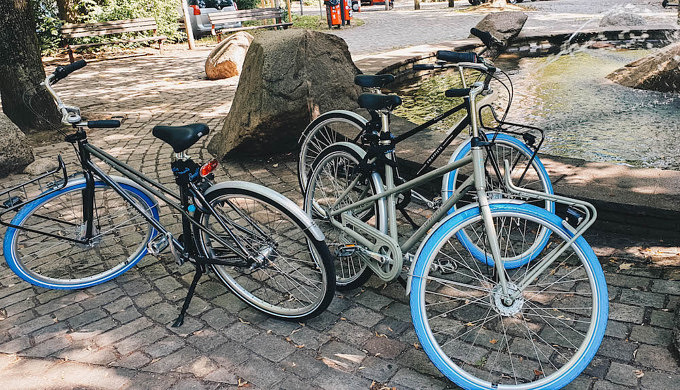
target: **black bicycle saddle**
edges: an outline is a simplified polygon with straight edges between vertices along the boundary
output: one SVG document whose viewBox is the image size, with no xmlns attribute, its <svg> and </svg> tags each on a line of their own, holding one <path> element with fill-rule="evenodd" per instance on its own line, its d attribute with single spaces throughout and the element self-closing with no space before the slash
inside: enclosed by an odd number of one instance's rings
<svg viewBox="0 0 680 390">
<path fill-rule="evenodd" d="M 383 75 L 356 75 L 354 79 L 354 83 L 359 86 L 367 88 L 381 88 L 390 83 L 396 78 L 390 74 L 385 74 Z"/>
<path fill-rule="evenodd" d="M 198 123 L 181 126 L 155 126 L 151 132 L 154 136 L 167 143 L 173 147 L 174 152 L 179 153 L 186 150 L 198 141 L 201 137 L 209 134 L 209 127 L 205 124 Z"/>
<path fill-rule="evenodd" d="M 400 97 L 396 95 L 368 94 L 363 94 L 359 96 L 358 101 L 359 107 L 372 110 L 383 110 L 385 109 L 391 111 L 402 103 L 402 101 Z"/>
</svg>

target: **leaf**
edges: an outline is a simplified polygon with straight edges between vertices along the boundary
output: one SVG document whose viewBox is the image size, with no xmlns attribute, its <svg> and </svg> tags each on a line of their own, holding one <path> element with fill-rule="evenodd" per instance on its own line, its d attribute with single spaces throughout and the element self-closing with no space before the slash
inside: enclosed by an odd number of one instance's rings
<svg viewBox="0 0 680 390">
<path fill-rule="evenodd" d="M 634 370 L 633 372 L 636 377 L 637 378 L 641 378 L 645 375 L 643 371 L 638 369 L 639 370 Z"/>
<path fill-rule="evenodd" d="M 543 372 L 539 370 L 534 369 L 534 373 L 536 377 L 537 375 L 537 377 L 543 375 Z"/>
<path fill-rule="evenodd" d="M 343 359 L 351 361 L 356 363 L 360 363 L 364 358 L 364 356 L 359 355 L 347 354 L 343 354 L 339 353 L 334 355 L 336 356 Z"/>
<path fill-rule="evenodd" d="M 489 343 L 494 344 L 495 344 L 499 341 L 496 339 L 491 339 L 489 342 Z"/>
<path fill-rule="evenodd" d="M 632 263 L 624 263 L 619 265 L 619 270 L 626 270 L 630 269 L 633 265 Z"/>
</svg>

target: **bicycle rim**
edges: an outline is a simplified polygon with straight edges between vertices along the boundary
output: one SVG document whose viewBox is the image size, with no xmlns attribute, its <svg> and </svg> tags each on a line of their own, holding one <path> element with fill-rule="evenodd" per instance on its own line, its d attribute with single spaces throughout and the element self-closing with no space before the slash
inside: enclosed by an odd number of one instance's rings
<svg viewBox="0 0 680 390">
<path fill-rule="evenodd" d="M 245 247 L 248 256 L 255 260 L 251 266 L 237 266 L 213 265 L 216 275 L 242 300 L 259 310 L 279 318 L 301 320 L 315 315 L 326 308 L 332 298 L 333 293 L 324 259 L 326 249 L 314 240 L 301 222 L 277 204 L 254 192 L 225 190 L 218 190 L 210 193 L 208 201 L 236 237 L 232 238 L 213 215 L 201 214 L 199 218 L 201 224 L 211 230 L 233 247 L 238 248 L 236 241 Z M 232 251 L 211 238 L 206 232 L 196 229 L 197 246 L 208 258 L 220 260 L 239 260 Z"/>
<path fill-rule="evenodd" d="M 414 271 L 411 294 L 411 311 L 417 335 L 426 353 L 441 372 L 461 387 L 477 389 L 553 389 L 563 387 L 577 377 L 593 358 L 603 337 L 608 313 L 606 284 L 598 260 L 583 238 L 577 240 L 511 304 L 502 303 L 499 285 L 491 267 L 483 267 L 479 261 L 469 254 L 455 237 L 457 231 L 465 227 L 483 230 L 479 209 L 474 208 L 454 215 L 441 224 L 422 246 Z M 559 218 L 539 208 L 528 205 L 497 204 L 491 206 L 494 219 L 508 216 L 523 220 L 535 230 L 546 228 L 551 230 L 550 241 L 536 258 L 541 259 L 561 243 L 565 243 L 572 235 L 562 227 Z M 541 262 L 536 260 L 516 269 L 505 271 L 511 291 L 526 272 Z M 445 274 L 432 267 L 433 262 L 442 258 L 453 264 L 455 271 Z M 518 234 L 513 241 L 514 246 L 524 245 Z M 502 252 L 510 249 L 501 247 Z"/>
<path fill-rule="evenodd" d="M 144 217 L 109 186 L 102 182 L 95 182 L 94 236 L 87 245 L 19 229 L 8 228 L 5 238 L 4 251 L 7 262 L 15 273 L 23 279 L 41 287 L 57 289 L 72 289 L 89 287 L 113 279 L 133 266 L 147 253 L 146 244 L 156 232 Z M 24 206 L 12 220 L 13 224 L 73 239 L 79 239 L 84 229 L 82 191 L 86 184 L 82 182 L 70 186 Z M 122 183 L 118 183 L 137 204 L 148 211 L 157 219 L 158 212 L 154 202 L 144 193 L 135 187 Z"/>
</svg>

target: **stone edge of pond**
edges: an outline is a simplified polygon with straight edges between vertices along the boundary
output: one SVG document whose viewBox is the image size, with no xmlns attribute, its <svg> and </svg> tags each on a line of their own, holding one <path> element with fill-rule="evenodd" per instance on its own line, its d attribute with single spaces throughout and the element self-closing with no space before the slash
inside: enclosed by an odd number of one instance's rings
<svg viewBox="0 0 680 390">
<path fill-rule="evenodd" d="M 556 193 L 586 200 L 594 204 L 599 209 L 598 225 L 602 229 L 674 239 L 680 238 L 680 171 L 665 170 L 649 168 L 637 168 L 614 164 L 590 162 L 583 160 L 542 155 L 541 158 L 550 173 Z M 437 50 L 467 51 L 480 47 L 482 43 L 476 39 L 463 39 L 435 44 L 421 45 L 363 57 L 354 61 L 363 72 L 379 74 L 391 73 L 396 75 L 397 79 L 414 78 L 414 73 L 410 70 L 411 64 L 433 62 Z M 680 35 L 680 26 L 647 25 L 641 26 L 597 28 L 583 29 L 571 40 L 575 43 L 584 42 L 597 38 L 610 40 L 655 39 L 667 38 L 669 34 Z M 552 45 L 560 45 L 574 35 L 575 31 L 555 31 L 550 33 L 538 32 L 522 32 L 510 46 L 534 48 L 546 42 Z M 418 164 L 413 161 L 404 161 L 413 165 Z"/>
</svg>

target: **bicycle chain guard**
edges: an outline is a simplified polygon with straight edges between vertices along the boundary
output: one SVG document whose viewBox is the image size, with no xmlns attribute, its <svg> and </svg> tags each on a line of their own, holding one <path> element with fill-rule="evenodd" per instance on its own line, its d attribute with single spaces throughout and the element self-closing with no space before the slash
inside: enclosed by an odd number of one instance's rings
<svg viewBox="0 0 680 390">
<path fill-rule="evenodd" d="M 386 281 L 390 281 L 396 278 L 400 273 L 402 268 L 403 260 L 401 249 L 398 244 L 390 237 L 370 226 L 360 219 L 353 216 L 350 213 L 346 212 L 341 214 L 341 218 L 342 230 L 362 244 L 366 244 L 370 243 L 364 251 L 366 251 L 367 265 L 374 271 L 377 276 Z"/>
</svg>

